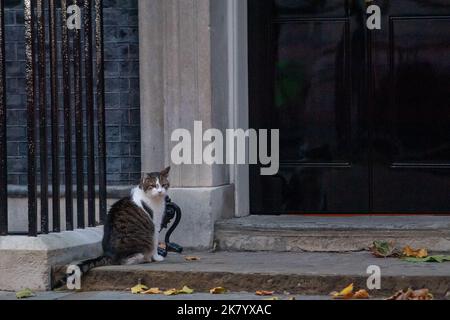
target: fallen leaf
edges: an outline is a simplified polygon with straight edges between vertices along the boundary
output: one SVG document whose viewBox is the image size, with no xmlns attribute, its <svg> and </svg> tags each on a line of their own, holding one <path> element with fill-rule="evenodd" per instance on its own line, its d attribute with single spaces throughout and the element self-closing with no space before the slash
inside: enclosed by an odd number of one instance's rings
<svg viewBox="0 0 450 320">
<path fill-rule="evenodd" d="M 19 299 L 23 299 L 35 296 L 33 292 L 29 289 L 27 288 L 17 292 L 16 294 L 16 298 Z"/>
<path fill-rule="evenodd" d="M 178 294 L 178 290 L 174 288 L 172 289 L 170 289 L 163 292 L 164 295 L 169 296 L 176 295 Z"/>
<path fill-rule="evenodd" d="M 178 293 L 181 294 L 191 294 L 195 291 L 187 286 L 185 286 L 180 290 L 178 290 Z"/>
<path fill-rule="evenodd" d="M 256 295 L 261 296 L 270 296 L 274 294 L 274 291 L 267 291 L 263 290 L 259 290 L 255 292 Z"/>
<path fill-rule="evenodd" d="M 412 292 L 411 297 L 412 300 L 431 300 L 433 299 L 433 295 L 429 292 L 429 289 L 425 289 L 427 288 L 424 289 L 416 290 Z"/>
<path fill-rule="evenodd" d="M 430 293 L 428 289 L 413 290 L 409 287 L 406 291 L 404 290 L 399 291 L 392 296 L 385 300 L 432 300 L 434 296 Z"/>
<path fill-rule="evenodd" d="M 429 262 L 442 263 L 448 261 L 450 261 L 450 256 L 438 255 L 432 255 L 434 256 L 429 256 L 424 258 L 420 258 L 408 257 L 402 259 L 409 262 L 417 262 L 415 263 L 424 262 Z"/>
<path fill-rule="evenodd" d="M 291 301 L 295 301 L 296 299 L 296 297 L 289 297 L 288 300 Z"/>
<path fill-rule="evenodd" d="M 194 256 L 186 256 L 184 259 L 187 261 L 197 261 L 201 260 L 200 257 Z"/>
<path fill-rule="evenodd" d="M 391 257 L 396 257 L 400 256 L 400 253 L 398 249 L 396 249 L 393 242 L 381 241 L 374 241 L 372 247 L 371 245 L 370 250 L 374 256 L 382 258 Z"/>
<path fill-rule="evenodd" d="M 185 286 L 181 289 L 177 289 L 173 288 L 165 291 L 163 293 L 164 295 L 169 296 L 181 294 L 191 294 L 195 291 L 187 286 Z"/>
<path fill-rule="evenodd" d="M 161 294 L 164 292 L 158 288 L 151 288 L 146 291 L 142 292 L 142 294 Z"/>
<path fill-rule="evenodd" d="M 210 294 L 222 294 L 226 293 L 227 290 L 223 287 L 216 287 L 211 289 L 210 290 Z"/>
<path fill-rule="evenodd" d="M 358 291 L 353 295 L 353 297 L 351 298 L 356 299 L 369 299 L 370 297 L 369 293 L 366 290 L 362 289 Z"/>
<path fill-rule="evenodd" d="M 142 293 L 147 290 L 149 290 L 149 288 L 147 286 L 140 284 L 137 285 L 131 288 L 131 292 L 134 294 L 138 294 Z"/>
<path fill-rule="evenodd" d="M 331 295 L 336 299 L 350 299 L 353 297 L 353 293 L 354 287 L 353 283 L 352 283 L 341 291 L 339 292 L 332 292 Z"/>
<path fill-rule="evenodd" d="M 424 258 L 428 256 L 428 252 L 427 249 L 423 248 L 415 250 L 409 246 L 408 246 L 403 249 L 403 255 L 407 257 L 422 258 Z"/>
</svg>

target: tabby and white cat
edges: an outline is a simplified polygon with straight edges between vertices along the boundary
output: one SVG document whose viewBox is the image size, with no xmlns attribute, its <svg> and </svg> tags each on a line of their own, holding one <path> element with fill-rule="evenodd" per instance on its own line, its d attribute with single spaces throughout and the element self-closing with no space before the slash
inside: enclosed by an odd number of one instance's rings
<svg viewBox="0 0 450 320">
<path fill-rule="evenodd" d="M 104 227 L 104 234 L 102 244 L 104 253 L 101 257 L 83 262 L 78 264 L 83 274 L 91 269 L 99 266 L 124 264 L 129 265 L 137 264 L 154 261 L 163 261 L 164 258 L 158 254 L 158 244 L 160 227 L 165 211 L 165 197 L 170 185 L 168 178 L 170 167 L 158 172 L 145 174 L 138 186 L 132 189 L 130 196 L 124 198 L 113 204 L 108 213 Z"/>
</svg>

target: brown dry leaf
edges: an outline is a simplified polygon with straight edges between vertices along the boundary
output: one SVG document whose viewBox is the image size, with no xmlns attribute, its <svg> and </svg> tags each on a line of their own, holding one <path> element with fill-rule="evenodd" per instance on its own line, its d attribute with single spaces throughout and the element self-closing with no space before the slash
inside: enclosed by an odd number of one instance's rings
<svg viewBox="0 0 450 320">
<path fill-rule="evenodd" d="M 210 294 L 222 294 L 226 293 L 227 290 L 223 287 L 216 287 L 211 289 L 210 290 Z"/>
<path fill-rule="evenodd" d="M 184 259 L 187 261 L 197 261 L 201 260 L 200 257 L 194 256 L 186 256 Z"/>
<path fill-rule="evenodd" d="M 369 299 L 370 297 L 369 293 L 366 290 L 362 289 L 358 291 L 353 295 L 353 299 Z"/>
<path fill-rule="evenodd" d="M 425 258 L 428 256 L 428 252 L 427 249 L 423 248 L 419 249 L 414 249 L 409 246 L 406 246 L 403 250 L 403 255 L 407 257 L 421 258 Z"/>
<path fill-rule="evenodd" d="M 412 300 L 433 300 L 433 296 L 429 291 L 429 289 L 419 289 L 421 290 L 416 290 L 412 292 L 411 297 Z"/>
<path fill-rule="evenodd" d="M 140 293 L 144 294 L 161 294 L 164 292 L 158 288 L 151 288 L 143 292 Z"/>
<path fill-rule="evenodd" d="M 386 300 L 432 300 L 434 296 L 430 293 L 428 289 L 413 290 L 410 288 L 405 291 L 403 290 L 399 291 L 389 298 Z"/>
<path fill-rule="evenodd" d="M 259 290 L 255 292 L 256 295 L 261 296 L 270 296 L 274 294 L 274 291 L 267 291 L 263 290 Z"/>
<path fill-rule="evenodd" d="M 352 283 L 341 291 L 339 292 L 332 292 L 331 295 L 336 299 L 350 299 L 353 297 L 353 293 L 354 287 L 353 283 Z"/>
</svg>

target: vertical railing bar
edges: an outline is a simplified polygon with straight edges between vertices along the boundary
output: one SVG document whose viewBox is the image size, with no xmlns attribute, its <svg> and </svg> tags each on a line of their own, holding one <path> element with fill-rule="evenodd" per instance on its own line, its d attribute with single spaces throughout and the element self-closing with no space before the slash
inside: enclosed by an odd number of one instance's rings
<svg viewBox="0 0 450 320">
<path fill-rule="evenodd" d="M 45 34 L 46 30 L 45 25 L 45 13 L 44 0 L 37 0 L 37 25 L 38 47 L 38 67 L 39 109 L 39 123 L 40 145 L 40 186 L 41 232 L 45 234 L 49 233 L 48 210 L 48 178 L 47 143 L 47 139 L 46 92 L 46 41 Z"/>
<path fill-rule="evenodd" d="M 58 65 L 57 45 L 56 14 L 56 9 L 55 0 L 49 0 L 49 31 L 50 53 L 50 71 L 51 93 L 51 117 L 52 137 L 51 141 L 52 151 L 52 208 L 53 232 L 60 232 L 60 182 L 59 149 L 59 112 L 58 89 L 58 73 L 57 69 Z"/>
<path fill-rule="evenodd" d="M 35 71 L 34 67 L 35 59 L 34 36 L 34 28 L 33 7 L 34 0 L 24 0 L 24 13 L 25 35 L 26 61 L 26 78 L 27 100 L 27 129 L 28 151 L 28 236 L 37 236 L 37 215 L 36 182 L 36 157 L 35 106 Z"/>
<path fill-rule="evenodd" d="M 84 146 L 83 131 L 83 114 L 82 91 L 82 68 L 81 45 L 81 31 L 75 27 L 74 31 L 73 44 L 74 74 L 75 107 L 75 130 L 76 152 L 76 165 L 77 187 L 77 214 L 78 228 L 85 228 L 84 215 L 85 212 L 84 207 L 84 154 L 83 150 Z M 78 5 L 80 1 L 74 0 L 72 4 Z"/>
<path fill-rule="evenodd" d="M 92 43 L 93 39 L 92 34 L 92 0 L 84 0 L 84 44 L 85 62 L 86 96 L 86 112 L 87 134 L 87 174 L 88 194 L 88 223 L 89 227 L 95 227 L 95 151 L 94 128 L 94 95 L 93 88 Z"/>
<path fill-rule="evenodd" d="M 73 230 L 73 200 L 72 177 L 72 135 L 71 112 L 71 96 L 70 73 L 70 69 L 69 44 L 69 40 L 67 24 L 67 0 L 61 0 L 61 33 L 62 45 L 61 49 L 62 51 L 63 73 L 63 90 L 64 112 L 64 142 L 65 172 L 65 190 L 66 224 L 66 230 Z M 54 229 L 55 232 L 60 231 Z"/>
<path fill-rule="evenodd" d="M 104 60 L 103 15 L 103 0 L 95 0 L 96 45 L 96 84 L 97 92 L 96 96 L 97 100 L 98 116 L 98 152 L 99 190 L 99 203 L 100 221 L 105 222 L 107 207 L 106 172 L 106 148 L 105 125 L 105 100 L 104 65 Z"/>
<path fill-rule="evenodd" d="M 8 216 L 7 193 L 7 141 L 6 136 L 7 132 L 6 125 L 6 100 L 5 59 L 5 41 L 4 0 L 0 0 L 0 236 L 8 234 Z"/>
</svg>

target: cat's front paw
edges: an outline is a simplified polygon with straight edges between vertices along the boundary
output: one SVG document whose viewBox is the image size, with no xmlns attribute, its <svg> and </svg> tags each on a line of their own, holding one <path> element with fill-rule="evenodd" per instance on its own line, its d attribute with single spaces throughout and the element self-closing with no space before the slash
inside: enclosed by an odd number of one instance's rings
<svg viewBox="0 0 450 320">
<path fill-rule="evenodd" d="M 164 261 L 164 257 L 162 257 L 162 256 L 158 254 L 154 254 L 152 258 L 152 260 L 156 262 L 160 262 Z"/>
</svg>

